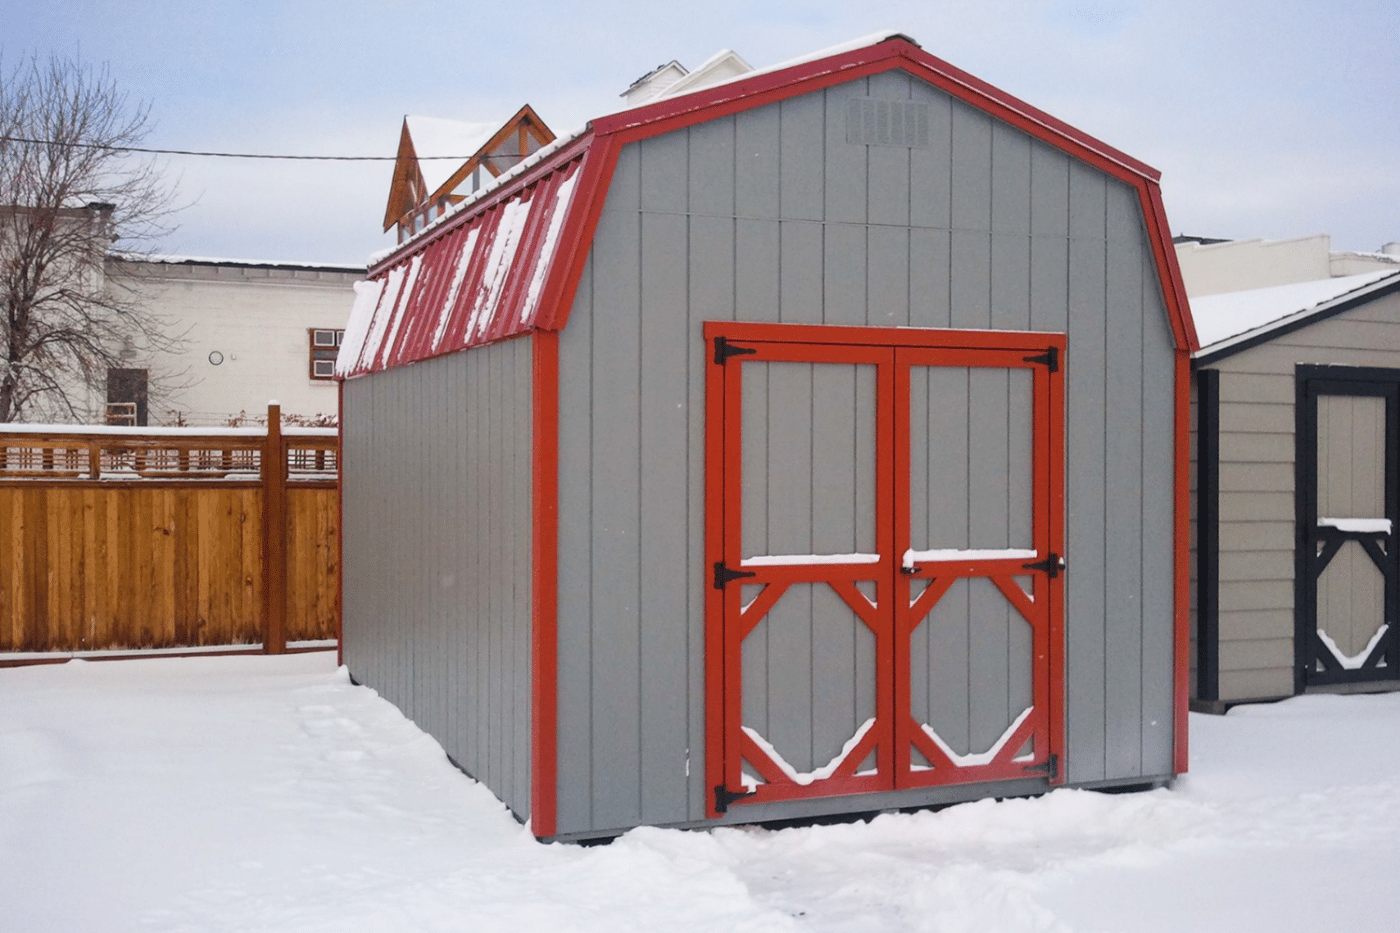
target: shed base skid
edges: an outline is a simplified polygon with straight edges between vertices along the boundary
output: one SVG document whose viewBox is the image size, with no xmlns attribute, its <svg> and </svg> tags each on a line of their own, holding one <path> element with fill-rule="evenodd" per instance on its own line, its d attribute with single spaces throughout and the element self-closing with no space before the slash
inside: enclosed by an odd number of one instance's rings
<svg viewBox="0 0 1400 933">
<path fill-rule="evenodd" d="M 831 821 L 864 820 L 883 813 L 936 809 L 983 799 L 1021 798 L 1036 797 L 1055 789 L 1043 778 L 982 784 L 938 787 L 914 791 L 798 800 L 749 805 L 734 809 L 721 818 L 660 824 L 660 828 L 698 830 L 747 825 L 759 825 L 771 828 Z M 1092 782 L 1073 786 L 1077 789 L 1112 793 L 1150 790 L 1169 785 L 1175 776 L 1168 775 Z M 620 827 L 611 830 L 565 833 L 539 839 L 541 843 L 562 842 L 585 844 L 610 841 L 635 827 Z"/>
</svg>

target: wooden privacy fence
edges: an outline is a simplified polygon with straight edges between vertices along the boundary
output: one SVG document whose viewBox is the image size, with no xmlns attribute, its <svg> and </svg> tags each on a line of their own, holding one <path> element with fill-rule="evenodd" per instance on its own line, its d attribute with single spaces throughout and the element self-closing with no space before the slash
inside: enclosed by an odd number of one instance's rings
<svg viewBox="0 0 1400 933">
<path fill-rule="evenodd" d="M 281 430 L 278 407 L 268 407 L 268 429 L 78 429 L 0 426 L 0 652 L 64 652 L 119 649 L 254 647 L 276 654 L 301 643 L 337 638 L 339 608 L 338 457 L 336 432 L 327 429 Z"/>
</svg>

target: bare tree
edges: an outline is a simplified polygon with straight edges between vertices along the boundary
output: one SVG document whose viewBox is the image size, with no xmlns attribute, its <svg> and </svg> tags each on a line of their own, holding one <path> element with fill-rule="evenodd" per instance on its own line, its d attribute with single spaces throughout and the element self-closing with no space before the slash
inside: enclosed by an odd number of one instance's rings
<svg viewBox="0 0 1400 933">
<path fill-rule="evenodd" d="M 72 58 L 34 56 L 9 69 L 0 62 L 0 315 L 0 421 L 69 420 L 85 415 L 90 393 L 105 393 L 109 373 L 133 367 L 133 358 L 175 349 L 180 340 L 142 301 L 140 277 L 108 275 L 109 253 L 115 242 L 128 258 L 149 255 L 159 238 L 170 231 L 174 191 L 154 161 L 135 157 L 128 149 L 139 146 L 151 129 L 149 106 L 130 102 L 104 67 L 95 69 Z"/>
</svg>

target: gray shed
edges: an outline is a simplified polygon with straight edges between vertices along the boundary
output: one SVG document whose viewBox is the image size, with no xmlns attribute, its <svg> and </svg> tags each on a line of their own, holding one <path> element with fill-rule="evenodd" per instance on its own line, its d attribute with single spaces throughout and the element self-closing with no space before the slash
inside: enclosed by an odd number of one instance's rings
<svg viewBox="0 0 1400 933">
<path fill-rule="evenodd" d="M 925 53 L 906 36 L 888 35 L 605 117 L 547 147 L 376 265 L 360 290 L 342 351 L 343 655 L 353 675 L 398 705 L 543 839 L 599 838 L 640 825 L 712 826 L 1037 793 L 1057 784 L 1096 787 L 1160 784 L 1186 768 L 1189 354 L 1194 342 L 1154 170 Z"/>
<path fill-rule="evenodd" d="M 1204 346 L 1195 354 L 1194 457 L 1196 472 L 1193 703 L 1202 710 L 1219 712 L 1240 701 L 1275 699 L 1309 691 L 1377 690 L 1400 686 L 1400 552 L 1394 536 L 1400 508 L 1400 276 L 1398 269 L 1194 299 L 1193 303 Z"/>
</svg>

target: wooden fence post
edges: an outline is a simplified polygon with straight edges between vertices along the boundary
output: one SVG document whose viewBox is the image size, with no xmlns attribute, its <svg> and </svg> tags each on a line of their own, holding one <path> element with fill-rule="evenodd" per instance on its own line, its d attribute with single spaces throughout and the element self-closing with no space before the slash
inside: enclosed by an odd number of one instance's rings
<svg viewBox="0 0 1400 933">
<path fill-rule="evenodd" d="M 286 543 L 287 521 L 287 453 L 281 430 L 280 405 L 274 402 L 268 405 L 266 441 L 262 456 L 264 559 L 265 630 L 264 635 L 264 653 L 283 654 L 286 649 L 287 553 Z"/>
</svg>

